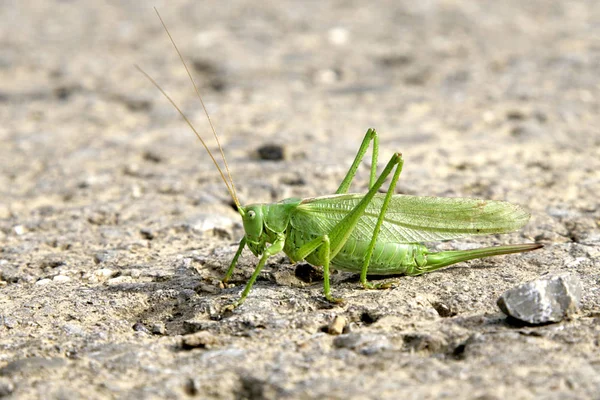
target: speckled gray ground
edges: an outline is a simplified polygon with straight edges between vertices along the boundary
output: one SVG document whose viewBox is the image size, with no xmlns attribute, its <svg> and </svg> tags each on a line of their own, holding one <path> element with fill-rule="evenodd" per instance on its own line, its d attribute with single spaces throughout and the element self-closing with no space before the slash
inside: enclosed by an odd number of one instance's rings
<svg viewBox="0 0 600 400">
<path fill-rule="evenodd" d="M 319 2 L 155 2 L 198 77 L 243 202 L 269 202 L 291 196 L 307 197 L 334 191 L 350 163 L 368 126 L 380 131 L 383 163 L 395 151 L 403 152 L 406 164 L 397 190 L 401 193 L 441 196 L 466 196 L 508 200 L 529 208 L 532 221 L 521 232 L 444 244 L 443 248 L 537 241 L 547 246 L 538 252 L 468 262 L 424 276 L 392 278 L 393 290 L 362 291 L 354 274 L 334 274 L 333 293 L 346 299 L 344 306 L 330 306 L 322 300 L 322 282 L 305 283 L 283 256 L 272 259 L 244 306 L 232 313 L 221 313 L 224 306 L 236 298 L 257 260 L 246 253 L 233 279 L 236 287 L 221 289 L 218 284 L 243 232 L 227 192 L 203 150 L 167 102 L 131 65 L 140 64 L 174 96 L 205 136 L 210 131 L 180 63 L 149 4 L 134 2 L 5 1 L 0 8 L 0 322 L 0 394 L 20 398 L 328 398 L 581 398 L 598 396 L 600 387 L 600 8 L 596 1 L 445 1 Z M 581 311 L 565 322 L 539 327 L 519 327 L 508 324 L 494 302 L 503 291 L 548 272 L 570 272 L 580 277 L 585 288 Z M 255 149 L 268 143 L 284 146 L 284 161 L 259 161 Z M 333 336 L 325 328 L 337 315 L 346 318 L 348 335 Z M 364 191 L 369 171 L 362 167 L 354 190 Z"/>
</svg>

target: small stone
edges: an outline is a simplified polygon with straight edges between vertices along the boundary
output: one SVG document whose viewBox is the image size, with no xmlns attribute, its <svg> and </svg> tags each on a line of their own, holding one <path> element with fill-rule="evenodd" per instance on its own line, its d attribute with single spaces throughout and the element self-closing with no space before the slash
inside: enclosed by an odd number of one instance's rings
<svg viewBox="0 0 600 400">
<path fill-rule="evenodd" d="M 188 350 L 196 348 L 200 348 L 207 349 L 214 347 L 218 344 L 218 339 L 213 335 L 209 332 L 205 331 L 200 331 L 195 333 L 182 336 L 182 348 Z"/>
<path fill-rule="evenodd" d="M 405 348 L 412 351 L 419 352 L 424 352 L 438 353 L 444 350 L 448 346 L 443 336 L 439 336 L 434 334 L 424 333 L 410 333 L 403 336 Z"/>
<path fill-rule="evenodd" d="M 188 378 L 184 386 L 184 390 L 188 396 L 197 396 L 200 391 L 200 385 L 197 379 L 192 378 Z"/>
<path fill-rule="evenodd" d="M 54 269 L 66 265 L 66 262 L 61 258 L 54 255 L 46 257 L 41 261 L 40 266 L 43 269 Z"/>
<path fill-rule="evenodd" d="M 109 286 L 112 285 L 119 285 L 121 284 L 133 282 L 133 280 L 131 276 L 122 276 L 115 277 L 108 280 L 107 283 Z"/>
<path fill-rule="evenodd" d="M 526 119 L 527 116 L 524 110 L 518 109 L 511 109 L 506 112 L 506 118 L 509 120 L 517 120 L 517 121 Z"/>
<path fill-rule="evenodd" d="M 344 334 L 336 337 L 333 342 L 334 346 L 340 348 L 346 348 L 351 349 L 365 355 L 371 355 L 393 348 L 388 338 L 383 335 L 359 333 L 354 333 Z"/>
<path fill-rule="evenodd" d="M 142 237 L 143 238 L 147 240 L 153 240 L 155 236 L 154 232 L 150 229 L 148 228 L 144 228 L 140 230 L 140 234 Z"/>
<path fill-rule="evenodd" d="M 561 273 L 542 277 L 538 279 L 518 286 L 508 290 L 497 301 L 499 308 L 508 316 L 529 324 L 543 324 L 553 322 L 558 322 L 578 309 L 580 305 L 582 294 L 582 284 L 577 276 L 567 273 Z"/>
<path fill-rule="evenodd" d="M 22 235 L 26 232 L 26 228 L 22 225 L 17 225 L 13 227 L 13 230 L 16 235 Z"/>
<path fill-rule="evenodd" d="M 5 327 L 9 329 L 13 329 L 17 327 L 18 325 L 18 321 L 13 317 L 9 316 L 5 316 L 2 321 Z"/>
<path fill-rule="evenodd" d="M 142 276 L 142 272 L 139 270 L 128 270 L 127 273 L 131 279 L 138 279 Z M 168 277 L 164 279 L 168 280 Z M 157 277 L 158 279 L 158 276 Z"/>
<path fill-rule="evenodd" d="M 132 163 L 124 167 L 124 172 L 126 175 L 133 176 L 135 177 L 140 176 L 140 167 L 139 165 L 135 163 Z"/>
<path fill-rule="evenodd" d="M 166 328 L 164 324 L 165 323 L 160 322 L 152 325 L 150 331 L 154 334 L 161 335 L 165 335 L 166 333 Z"/>
<path fill-rule="evenodd" d="M 131 196 L 134 198 L 140 198 L 143 194 L 143 189 L 138 185 L 132 185 L 131 188 Z"/>
<path fill-rule="evenodd" d="M 327 332 L 332 335 L 338 335 L 342 334 L 347 323 L 347 319 L 345 317 L 337 315 L 327 327 Z"/>
<path fill-rule="evenodd" d="M 262 146 L 257 149 L 257 154 L 261 160 L 274 161 L 282 161 L 285 157 L 285 150 L 283 146 L 272 144 L 267 144 Z"/>
<path fill-rule="evenodd" d="M 103 279 L 101 280 L 108 279 L 114 277 L 117 273 L 117 271 L 107 268 L 102 268 L 95 271 L 94 270 L 94 275 L 99 279 Z"/>
<path fill-rule="evenodd" d="M 136 322 L 132 327 L 133 330 L 137 332 L 141 332 L 145 333 L 150 334 L 150 332 L 143 323 L 139 322 Z"/>
<path fill-rule="evenodd" d="M 280 181 L 280 183 L 291 186 L 303 186 L 307 184 L 306 180 L 300 174 L 296 173 L 295 174 L 285 175 L 281 176 Z"/>
<path fill-rule="evenodd" d="M 38 285 L 44 285 L 48 284 L 52 282 L 52 280 L 47 278 L 46 278 L 38 280 L 35 284 Z"/>
<path fill-rule="evenodd" d="M 188 320 L 183 322 L 183 329 L 186 334 L 191 334 L 205 330 L 215 326 L 215 322 L 211 321 L 203 320 Z"/>
<path fill-rule="evenodd" d="M 67 276 L 63 275 L 58 275 L 53 278 L 53 282 L 59 283 L 63 283 L 71 281 L 71 278 Z"/>
<path fill-rule="evenodd" d="M 328 39 L 330 43 L 338 46 L 343 45 L 347 43 L 349 38 L 349 32 L 346 28 L 340 27 L 333 27 L 328 32 Z"/>
<path fill-rule="evenodd" d="M 9 378 L 5 377 L 0 377 L 0 397 L 4 397 L 9 395 L 12 394 L 15 388 L 14 384 Z"/>
<path fill-rule="evenodd" d="M 207 284 L 202 282 L 200 282 L 194 287 L 194 291 L 197 293 L 204 293 L 217 294 L 219 291 L 219 289 L 223 289 L 224 287 L 221 281 L 218 282 L 221 284 L 219 288 L 211 284 Z"/>
<path fill-rule="evenodd" d="M 0 260 L 0 280 L 6 281 L 8 283 L 17 283 L 23 279 L 23 271 L 16 266 L 10 264 L 5 260 Z"/>
<path fill-rule="evenodd" d="M 327 84 L 333 84 L 339 81 L 341 77 L 341 72 L 333 69 L 323 69 L 318 71 L 315 75 L 315 79 L 317 83 L 329 85 Z"/>
<path fill-rule="evenodd" d="M 67 334 L 69 335 L 78 336 L 83 336 L 85 333 L 84 329 L 80 326 L 76 324 L 71 323 L 67 323 L 62 326 L 63 331 Z"/>
<path fill-rule="evenodd" d="M 142 154 L 142 158 L 147 161 L 158 164 L 164 161 L 164 157 L 160 154 L 156 152 L 151 150 L 147 150 Z"/>
<path fill-rule="evenodd" d="M 94 261 L 97 265 L 104 262 L 115 261 L 117 257 L 118 253 L 116 251 L 110 250 L 103 250 L 105 251 L 100 251 L 94 254 Z"/>
<path fill-rule="evenodd" d="M 441 302 L 433 302 L 432 305 L 440 317 L 445 318 L 452 317 L 456 315 L 458 313 L 454 310 L 453 310 L 451 306 L 445 303 Z"/>
</svg>

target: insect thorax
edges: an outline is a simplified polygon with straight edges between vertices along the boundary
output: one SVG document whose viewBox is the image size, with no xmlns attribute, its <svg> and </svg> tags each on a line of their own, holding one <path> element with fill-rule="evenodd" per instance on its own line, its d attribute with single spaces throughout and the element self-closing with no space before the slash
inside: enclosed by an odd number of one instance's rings
<svg viewBox="0 0 600 400">
<path fill-rule="evenodd" d="M 255 204 L 243 207 L 240 213 L 242 215 L 248 248 L 257 256 L 263 253 L 267 243 L 273 243 L 279 236 L 283 235 L 289 223 L 291 214 L 302 200 L 294 197 L 277 203 L 263 204 Z"/>
</svg>

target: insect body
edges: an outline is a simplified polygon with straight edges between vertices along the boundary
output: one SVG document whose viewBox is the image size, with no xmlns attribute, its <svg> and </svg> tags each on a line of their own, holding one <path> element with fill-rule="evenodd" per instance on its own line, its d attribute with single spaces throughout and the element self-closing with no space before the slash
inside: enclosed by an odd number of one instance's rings
<svg viewBox="0 0 600 400">
<path fill-rule="evenodd" d="M 223 280 L 225 282 L 230 278 L 245 246 L 260 259 L 255 270 L 234 307 L 243 303 L 269 257 L 284 251 L 292 261 L 305 260 L 314 265 L 322 266 L 324 271 L 324 296 L 331 301 L 339 301 L 330 294 L 330 268 L 360 273 L 361 284 L 367 288 L 383 287 L 367 282 L 367 274 L 387 275 L 394 274 L 419 275 L 456 263 L 477 258 L 535 250 L 543 246 L 539 244 L 520 244 L 465 250 L 430 252 L 423 243 L 453 239 L 473 235 L 505 233 L 519 229 L 529 221 L 529 214 L 520 207 L 507 202 L 464 198 L 450 198 L 397 195 L 393 194 L 403 166 L 403 158 L 399 152 L 393 155 L 381 174 L 377 178 L 378 136 L 374 129 L 368 130 L 351 167 L 334 195 L 306 199 L 290 198 L 277 203 L 242 206 L 239 202 L 223 152 L 219 144 L 228 180 L 202 138 L 170 97 L 144 72 L 140 69 L 175 107 L 201 141 L 217 168 L 242 218 L 245 234 Z M 369 189 L 365 194 L 347 194 L 348 190 L 359 166 L 372 142 L 372 158 Z M 177 47 L 169 35 L 200 98 L 198 89 Z M 391 174 L 391 182 L 386 193 L 378 192 Z M 211 123 L 212 130 L 218 144 L 217 135 Z"/>
<path fill-rule="evenodd" d="M 369 145 L 373 141 L 373 159 L 377 159 L 377 135 L 374 129 L 369 129 L 350 170 L 334 195 L 305 199 L 289 199 L 273 204 L 260 204 L 238 207 L 244 223 L 245 235 L 225 277 L 225 281 L 231 276 L 243 247 L 247 246 L 260 260 L 238 303 L 243 302 L 266 261 L 272 255 L 284 251 L 292 261 L 304 260 L 324 268 L 324 294 L 329 301 L 337 301 L 331 295 L 329 281 L 329 268 L 361 273 L 361 284 L 368 288 L 378 287 L 366 281 L 367 274 L 387 275 L 394 274 L 419 275 L 459 262 L 477 258 L 534 250 L 542 246 L 538 244 L 509 245 L 458 251 L 431 252 L 421 243 L 459 238 L 470 235 L 505 233 L 516 230 L 527 223 L 530 215 L 520 207 L 507 202 L 462 198 L 451 198 L 392 195 L 404 162 L 398 153 L 393 156 L 378 179 L 374 181 L 376 164 L 372 163 L 370 188 L 366 194 L 346 194 L 347 190 Z M 388 191 L 384 194 L 378 191 L 392 171 L 394 172 Z"/>
</svg>

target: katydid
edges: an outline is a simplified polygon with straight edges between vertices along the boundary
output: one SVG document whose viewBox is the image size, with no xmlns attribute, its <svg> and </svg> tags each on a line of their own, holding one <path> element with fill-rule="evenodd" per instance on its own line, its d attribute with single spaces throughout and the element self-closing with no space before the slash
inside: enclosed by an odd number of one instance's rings
<svg viewBox="0 0 600 400">
<path fill-rule="evenodd" d="M 304 260 L 323 269 L 325 298 L 332 302 L 341 301 L 332 296 L 330 288 L 330 268 L 359 273 L 362 286 L 369 289 L 386 287 L 367 282 L 367 274 L 386 275 L 419 275 L 467 260 L 539 249 L 543 245 L 535 243 L 499 246 L 465 250 L 430 252 L 423 243 L 448 240 L 474 235 L 507 233 L 523 227 L 529 220 L 529 215 L 522 207 L 507 202 L 466 198 L 425 197 L 393 194 L 403 166 L 403 159 L 401 153 L 395 153 L 377 178 L 378 136 L 374 129 L 368 129 L 354 161 L 335 194 L 305 199 L 291 198 L 275 203 L 242 206 L 239 201 L 223 151 L 196 84 L 182 56 L 161 17 L 158 16 L 184 66 L 204 110 L 223 159 L 227 178 L 203 139 L 178 106 L 150 76 L 136 66 L 161 92 L 177 110 L 202 143 L 220 174 L 242 219 L 245 233 L 222 282 L 230 279 L 244 248 L 248 248 L 259 260 L 238 301 L 231 306 L 236 307 L 244 302 L 268 258 L 283 251 L 294 262 Z M 372 143 L 372 150 L 369 189 L 365 194 L 351 194 L 348 190 L 360 164 Z M 386 193 L 378 193 L 391 174 L 392 178 Z"/>
</svg>

